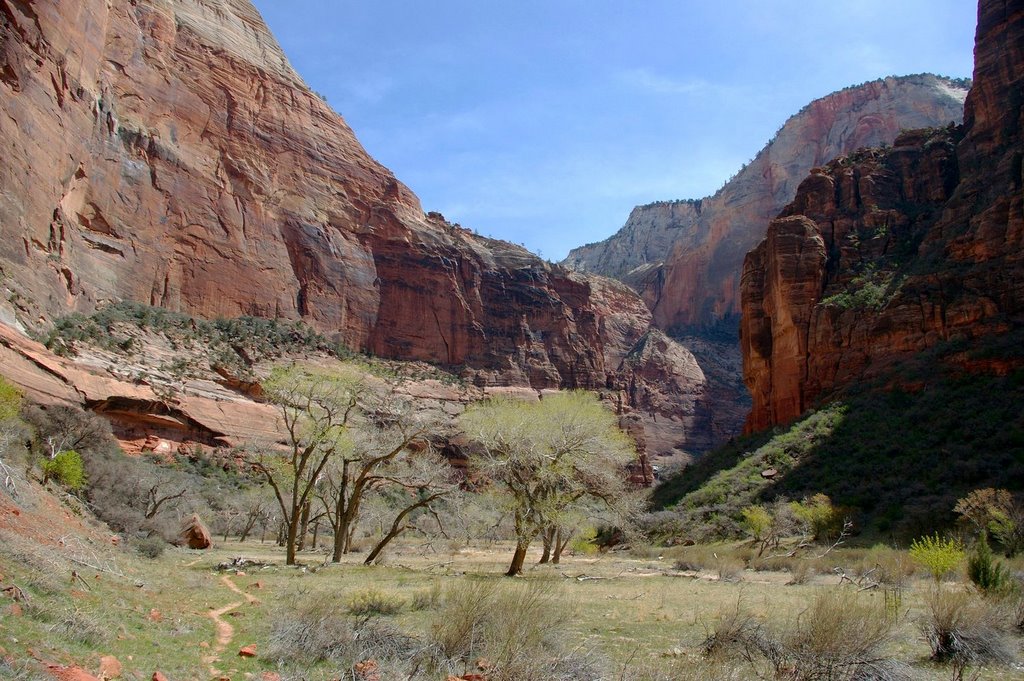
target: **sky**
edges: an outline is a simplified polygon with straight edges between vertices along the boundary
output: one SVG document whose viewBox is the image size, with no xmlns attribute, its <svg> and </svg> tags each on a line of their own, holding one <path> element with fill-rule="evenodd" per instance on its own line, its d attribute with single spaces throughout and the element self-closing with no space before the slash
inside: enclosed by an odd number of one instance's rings
<svg viewBox="0 0 1024 681">
<path fill-rule="evenodd" d="M 713 0 L 519 0 L 513 3 L 484 0 L 253 0 L 299 74 L 344 117 L 368 152 L 420 196 L 423 206 L 482 234 L 522 244 L 546 258 L 558 261 L 573 247 L 607 238 L 622 226 L 634 206 L 660 200 L 699 198 L 712 194 L 771 138 L 786 119 L 812 100 L 842 88 L 889 75 L 929 72 L 955 77 L 972 76 L 976 4 L 971 0 Z"/>
</svg>

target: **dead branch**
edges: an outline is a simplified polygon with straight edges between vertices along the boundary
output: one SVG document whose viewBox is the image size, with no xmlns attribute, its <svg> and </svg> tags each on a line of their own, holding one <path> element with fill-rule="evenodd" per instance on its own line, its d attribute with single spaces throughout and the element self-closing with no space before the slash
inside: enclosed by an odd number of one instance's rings
<svg viewBox="0 0 1024 681">
<path fill-rule="evenodd" d="M 16 585 L 13 584 L 8 586 L 0 586 L 0 593 L 3 593 L 16 602 L 28 602 L 30 599 L 26 592 Z"/>
</svg>

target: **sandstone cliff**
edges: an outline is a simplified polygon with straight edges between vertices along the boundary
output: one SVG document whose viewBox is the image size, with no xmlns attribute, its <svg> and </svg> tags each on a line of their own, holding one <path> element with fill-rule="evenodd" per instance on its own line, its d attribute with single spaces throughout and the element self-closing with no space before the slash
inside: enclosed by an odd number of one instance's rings
<svg viewBox="0 0 1024 681">
<path fill-rule="evenodd" d="M 966 103 L 963 127 L 904 133 L 888 151 L 865 151 L 829 163 L 802 182 L 795 199 L 769 227 L 767 237 L 745 260 L 742 282 L 744 376 L 755 401 L 747 425 L 753 431 L 791 420 L 815 403 L 865 381 L 900 384 L 905 367 L 914 362 L 961 370 L 1007 372 L 1024 364 L 1017 349 L 991 350 L 1024 326 L 1024 176 L 1021 169 L 1024 117 L 1024 6 L 1009 0 L 980 1 L 974 84 Z"/>
<path fill-rule="evenodd" d="M 0 169 L 0 322 L 25 330 L 41 330 L 67 311 L 88 312 L 111 301 L 132 300 L 208 318 L 245 315 L 302 320 L 352 348 L 399 360 L 419 360 L 446 365 L 477 386 L 602 389 L 629 417 L 627 387 L 642 364 L 623 362 L 650 327 L 650 313 L 639 297 L 622 283 L 550 265 L 518 246 L 479 237 L 422 210 L 414 194 L 366 153 L 345 121 L 303 83 L 248 0 L 1 0 L 0 9 L 0 132 L 6 160 Z M 663 453 L 660 443 L 686 444 L 680 416 L 649 406 L 654 385 L 648 383 L 644 411 L 633 416 L 642 447 L 644 432 L 652 432 L 651 454 Z M 685 376 L 692 357 L 683 349 L 668 353 L 682 363 Z M 702 393 L 698 383 L 686 386 L 689 395 Z M 111 395 L 133 391 L 119 384 Z M 658 433 L 673 426 L 673 439 Z"/>
<path fill-rule="evenodd" d="M 520 383 L 537 387 L 602 387 L 649 324 L 643 304 L 620 286 L 553 267 L 511 244 L 482 239 L 423 212 L 416 197 L 364 151 L 351 130 L 294 72 L 254 8 L 245 0 L 27 0 L 0 3 L 0 88 L 3 92 L 0 131 L 6 161 L 0 169 L 0 258 L 6 295 L 17 306 L 4 317 L 38 328 L 68 310 L 87 311 L 110 300 L 132 299 L 208 317 L 248 315 L 302 320 L 356 348 L 391 357 L 466 366 L 480 381 Z"/>
<path fill-rule="evenodd" d="M 739 314 L 739 278 L 744 256 L 764 237 L 764 225 L 792 200 L 800 181 L 810 169 L 861 147 L 891 144 L 901 129 L 940 126 L 962 120 L 966 84 L 928 75 L 882 79 L 846 89 L 813 102 L 785 123 L 771 142 L 714 196 L 695 201 L 661 202 L 635 208 L 625 226 L 608 240 L 573 250 L 564 263 L 571 268 L 605 274 L 625 281 L 640 292 L 653 313 L 656 326 L 663 329 L 686 327 L 704 328 Z"/>
</svg>

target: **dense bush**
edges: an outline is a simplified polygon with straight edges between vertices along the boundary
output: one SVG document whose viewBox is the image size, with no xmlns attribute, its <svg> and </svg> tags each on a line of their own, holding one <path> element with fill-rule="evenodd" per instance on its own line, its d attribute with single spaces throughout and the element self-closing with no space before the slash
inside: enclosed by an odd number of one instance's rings
<svg viewBox="0 0 1024 681">
<path fill-rule="evenodd" d="M 926 536 L 913 541 L 909 549 L 910 557 L 931 573 L 934 580 L 938 582 L 962 563 L 965 554 L 962 545 L 955 539 L 940 538 L 937 534 L 933 536 Z"/>
<path fill-rule="evenodd" d="M 922 632 L 931 647 L 933 660 L 963 665 L 981 663 L 1011 663 L 1015 660 L 1014 643 L 1008 632 L 1009 623 L 997 604 L 989 602 L 963 590 L 950 590 L 936 586 L 931 589 L 926 598 L 927 611 L 920 624 Z"/>
<path fill-rule="evenodd" d="M 886 657 L 882 651 L 890 641 L 892 623 L 880 610 L 877 604 L 862 598 L 852 591 L 838 589 L 822 591 L 786 630 L 773 630 L 764 626 L 743 610 L 740 604 L 723 612 L 713 625 L 703 647 L 706 656 L 717 658 L 731 658 L 745 661 L 751 669 L 752 678 L 784 678 L 805 681 L 824 679 L 871 679 L 893 681 L 911 678 L 904 666 Z"/>
<path fill-rule="evenodd" d="M 79 490 L 85 483 L 85 476 L 83 462 L 80 454 L 73 450 L 66 450 L 57 453 L 53 458 L 45 461 L 43 465 L 44 476 L 43 481 L 54 480 L 70 490 Z"/>
<path fill-rule="evenodd" d="M 1002 564 L 994 558 L 993 553 L 987 541 L 987 533 L 982 532 L 968 561 L 967 572 L 969 578 L 981 591 L 989 593 L 995 593 L 1005 588 L 1009 582 L 1009 576 Z"/>
</svg>

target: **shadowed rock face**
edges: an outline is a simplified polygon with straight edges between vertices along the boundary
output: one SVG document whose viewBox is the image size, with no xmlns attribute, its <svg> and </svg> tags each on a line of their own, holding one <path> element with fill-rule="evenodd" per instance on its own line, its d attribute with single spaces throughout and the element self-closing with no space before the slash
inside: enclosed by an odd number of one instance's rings
<svg viewBox="0 0 1024 681">
<path fill-rule="evenodd" d="M 771 142 L 714 196 L 695 201 L 661 202 L 635 208 L 622 230 L 605 241 L 572 250 L 564 264 L 574 269 L 595 272 L 623 280 L 639 291 L 652 311 L 656 326 L 666 330 L 679 327 L 704 328 L 740 313 L 739 282 L 744 256 L 764 237 L 764 225 L 794 198 L 799 182 L 813 168 L 862 147 L 891 144 L 902 129 L 941 126 L 962 120 L 965 90 L 961 85 L 929 74 L 880 80 L 844 90 L 815 101 L 788 120 Z"/>
<path fill-rule="evenodd" d="M 900 364 L 945 341 L 978 347 L 1024 324 L 1024 177 L 1021 166 L 1024 119 L 1024 6 L 1004 0 L 980 1 L 974 85 L 967 100 L 963 127 L 906 133 L 896 140 L 891 150 L 863 152 L 828 164 L 803 181 L 795 199 L 769 227 L 767 237 L 745 260 L 742 283 L 744 378 L 754 397 L 747 430 L 758 430 L 791 420 L 820 399 L 866 380 L 895 380 Z M 975 358 L 970 351 L 945 353 L 945 362 L 965 370 L 1010 371 L 1020 362 L 1008 357 Z"/>
<path fill-rule="evenodd" d="M 305 86 L 247 0 L 14 0 L 0 3 L 0 132 L 6 161 L 0 169 L 0 258 L 6 292 L 18 305 L 3 318 L 35 328 L 70 310 L 87 311 L 109 300 L 131 299 L 207 317 L 247 315 L 301 319 L 354 347 L 390 357 L 462 365 L 479 381 L 547 387 L 603 387 L 612 382 L 620 360 L 648 328 L 649 316 L 642 302 L 623 286 L 553 267 L 512 244 L 479 238 L 422 211 L 417 198 L 386 169 L 369 157 L 343 120 Z"/>
</svg>

